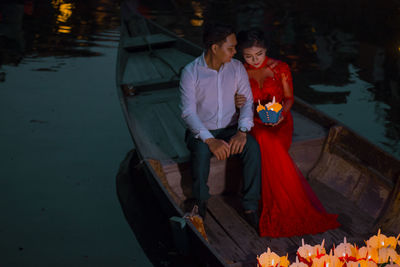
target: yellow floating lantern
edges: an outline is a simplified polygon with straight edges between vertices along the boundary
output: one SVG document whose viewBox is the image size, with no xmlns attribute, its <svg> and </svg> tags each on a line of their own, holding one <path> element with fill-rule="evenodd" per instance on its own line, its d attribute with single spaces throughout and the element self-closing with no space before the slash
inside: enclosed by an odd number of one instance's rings
<svg viewBox="0 0 400 267">
<path fill-rule="evenodd" d="M 363 260 L 378 262 L 378 250 L 375 248 L 371 247 L 367 247 L 363 246 L 364 247 L 359 248 L 357 252 L 357 259 L 358 261 Z"/>
<path fill-rule="evenodd" d="M 290 265 L 290 261 L 288 259 L 288 254 L 285 256 L 280 257 L 280 264 L 279 262 L 280 267 L 288 267 Z"/>
<path fill-rule="evenodd" d="M 345 236 L 344 238 L 344 242 L 337 246 L 334 250 L 334 254 L 342 260 L 346 261 L 355 260 L 357 259 L 357 248 L 352 245 L 349 243 L 347 243 L 347 240 Z"/>
<path fill-rule="evenodd" d="M 385 263 L 389 262 L 390 259 L 394 261 L 397 261 L 399 257 L 399 256 L 396 252 L 392 247 L 388 247 L 386 248 L 382 248 L 378 249 L 378 259 L 377 263 Z"/>
<path fill-rule="evenodd" d="M 366 260 L 362 260 L 358 261 L 351 261 L 346 263 L 347 267 L 376 267 L 378 266 L 375 262 Z"/>
<path fill-rule="evenodd" d="M 312 265 L 312 267 L 341 267 L 345 264 L 335 255 L 332 255 L 332 250 L 329 255 L 323 255 L 322 257 L 318 258 L 314 258 Z"/>
<path fill-rule="evenodd" d="M 381 231 L 379 228 L 377 235 L 372 236 L 367 242 L 366 240 L 367 245 L 378 249 L 383 247 L 387 247 L 389 246 L 393 248 L 394 249 L 396 249 L 396 246 L 400 237 L 400 233 L 397 237 L 398 238 L 392 237 L 387 237 L 386 235 L 382 234 L 381 235 Z"/>
<path fill-rule="evenodd" d="M 257 257 L 258 265 L 260 267 L 266 267 L 275 266 L 279 266 L 280 262 L 280 258 L 276 253 L 272 252 L 271 251 L 269 247 L 268 247 L 266 252 Z"/>
</svg>

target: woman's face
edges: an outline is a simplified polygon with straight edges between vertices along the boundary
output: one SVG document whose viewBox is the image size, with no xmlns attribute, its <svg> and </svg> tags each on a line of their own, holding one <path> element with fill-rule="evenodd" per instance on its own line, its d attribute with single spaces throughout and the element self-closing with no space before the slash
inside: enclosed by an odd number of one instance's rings
<svg viewBox="0 0 400 267">
<path fill-rule="evenodd" d="M 245 62 L 254 67 L 259 67 L 264 61 L 266 57 L 266 48 L 259 47 L 255 46 L 253 46 L 249 48 L 244 48 L 242 52 Z"/>
</svg>

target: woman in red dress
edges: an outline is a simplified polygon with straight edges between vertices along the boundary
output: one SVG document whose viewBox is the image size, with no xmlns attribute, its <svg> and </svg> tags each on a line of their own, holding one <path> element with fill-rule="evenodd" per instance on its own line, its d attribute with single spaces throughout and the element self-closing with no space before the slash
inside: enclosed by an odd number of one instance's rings
<svg viewBox="0 0 400 267">
<path fill-rule="evenodd" d="M 293 96 L 292 76 L 289 67 L 286 63 L 267 57 L 264 36 L 261 30 L 255 30 L 243 31 L 238 34 L 238 45 L 245 61 L 245 67 L 248 73 L 255 106 L 260 102 L 264 104 L 271 102 L 273 98 L 283 105 L 282 116 L 276 124 L 264 124 L 255 111 L 254 126 L 250 132 L 260 145 L 262 168 L 262 185 L 261 190 L 259 231 L 260 236 L 281 237 L 309 234 L 314 234 L 338 227 L 337 214 L 328 214 L 289 155 L 288 151 L 292 142 L 293 120 L 290 110 L 294 101 Z M 235 100 L 238 107 L 243 103 L 244 96 L 238 95 Z"/>
</svg>

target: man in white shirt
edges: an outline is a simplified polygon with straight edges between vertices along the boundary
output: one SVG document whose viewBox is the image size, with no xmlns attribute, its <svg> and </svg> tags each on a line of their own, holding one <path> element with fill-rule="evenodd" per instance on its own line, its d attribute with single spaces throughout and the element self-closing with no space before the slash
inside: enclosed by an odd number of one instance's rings
<svg viewBox="0 0 400 267">
<path fill-rule="evenodd" d="M 243 206 L 246 218 L 256 228 L 258 221 L 257 213 L 261 179 L 260 162 L 260 153 L 258 144 L 248 132 L 253 125 L 253 99 L 247 73 L 241 62 L 232 58 L 236 52 L 236 37 L 232 27 L 222 24 L 210 24 L 204 28 L 203 40 L 206 50 L 202 55 L 187 65 L 183 70 L 180 82 L 180 90 L 182 117 L 188 127 L 185 140 L 191 153 L 191 157 L 193 184 L 192 189 L 194 197 L 197 201 L 200 215 L 205 216 L 207 200 L 210 196 L 207 184 L 211 156 L 215 155 L 220 161 L 238 153 L 243 162 Z M 247 100 L 238 113 L 235 106 L 234 97 L 236 93 L 245 95 Z"/>
</svg>

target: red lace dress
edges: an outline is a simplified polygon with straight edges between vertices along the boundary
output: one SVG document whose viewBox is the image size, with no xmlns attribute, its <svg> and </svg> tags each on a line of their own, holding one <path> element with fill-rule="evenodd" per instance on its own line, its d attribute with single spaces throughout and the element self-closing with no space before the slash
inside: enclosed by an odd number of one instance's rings
<svg viewBox="0 0 400 267">
<path fill-rule="evenodd" d="M 337 221 L 337 214 L 328 214 L 291 158 L 288 152 L 292 141 L 293 119 L 290 112 L 284 114 L 284 120 L 278 125 L 273 127 L 264 125 L 255 111 L 254 126 L 250 132 L 260 144 L 262 169 L 262 183 L 260 205 L 261 213 L 259 227 L 260 236 L 281 237 L 318 233 L 341 226 Z M 279 61 L 277 65 L 269 69 L 273 71 L 274 77 L 266 77 L 267 57 L 263 64 L 257 68 L 245 64 L 249 77 L 254 99 L 255 107 L 259 100 L 264 104 L 271 101 L 274 95 L 277 102 L 285 102 L 282 80 L 282 74 L 286 75 L 289 84 L 292 88 L 292 79 L 289 67 L 286 63 Z M 263 80 L 262 87 L 258 84 L 257 80 Z"/>
</svg>

